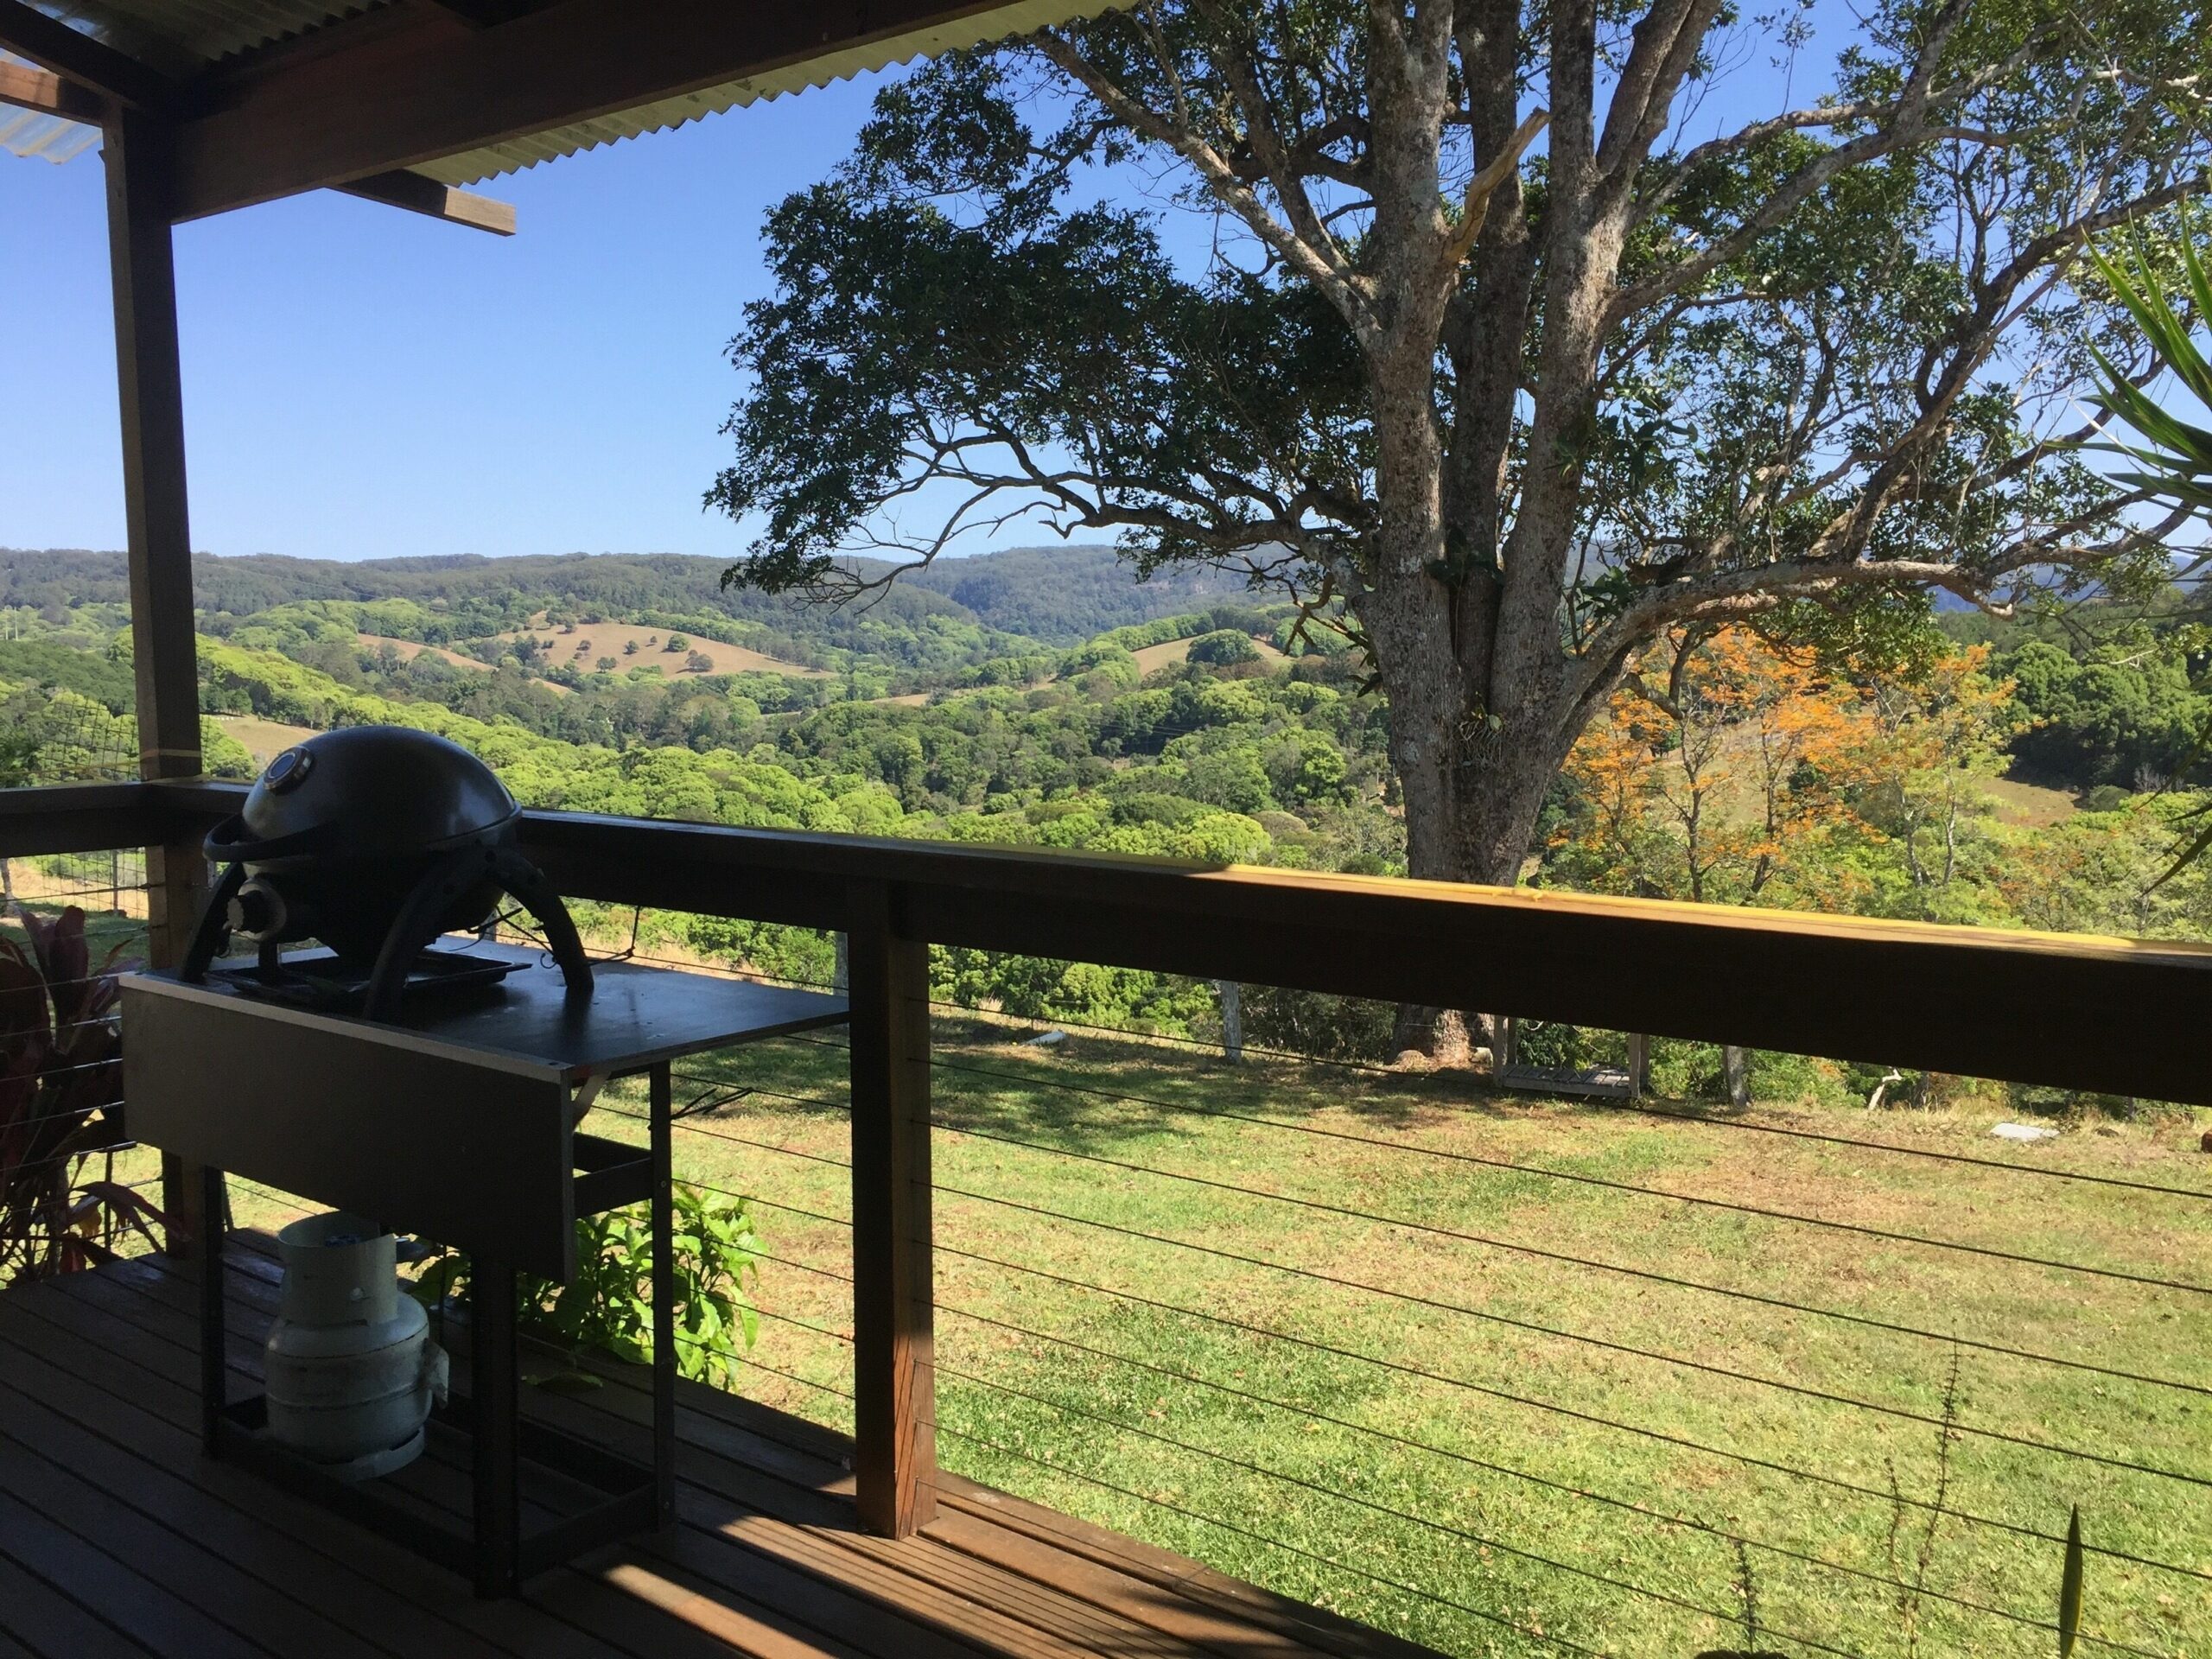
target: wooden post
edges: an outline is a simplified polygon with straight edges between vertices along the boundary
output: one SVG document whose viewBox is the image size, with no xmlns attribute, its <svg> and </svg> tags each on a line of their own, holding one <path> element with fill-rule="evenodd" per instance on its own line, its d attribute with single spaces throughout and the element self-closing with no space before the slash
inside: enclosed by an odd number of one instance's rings
<svg viewBox="0 0 2212 1659">
<path fill-rule="evenodd" d="M 1230 1065 L 1240 1065 L 1243 1059 L 1243 1045 L 1241 1014 L 1241 982 L 1225 979 L 1216 981 L 1223 1025 L 1223 1045 L 1224 1058 Z"/>
<path fill-rule="evenodd" d="M 862 1527 L 893 1538 L 906 1537 L 933 1518 L 935 1459 L 928 985 L 926 945 L 895 934 L 892 890 L 885 882 L 855 882 L 849 889 L 854 1308 L 857 1510 Z"/>
<path fill-rule="evenodd" d="M 104 143 L 124 487 L 140 773 L 146 779 L 194 777 L 202 772 L 181 386 L 170 211 L 171 136 L 162 123 L 119 107 L 105 126 Z M 181 959 L 205 896 L 205 861 L 195 838 L 147 849 L 149 961 L 167 967 Z M 187 1254 L 202 1205 L 197 1173 L 165 1156 L 162 1186 L 170 1255 Z"/>
</svg>

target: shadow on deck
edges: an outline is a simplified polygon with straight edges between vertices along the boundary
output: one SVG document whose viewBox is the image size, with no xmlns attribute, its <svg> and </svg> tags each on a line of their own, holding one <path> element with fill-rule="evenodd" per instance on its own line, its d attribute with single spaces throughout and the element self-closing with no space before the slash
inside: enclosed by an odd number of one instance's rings
<svg viewBox="0 0 2212 1659">
<path fill-rule="evenodd" d="M 679 1525 L 536 1578 L 520 1601 L 478 1602 L 461 1579 L 200 1452 L 194 1283 L 187 1268 L 155 1256 L 0 1294 L 0 1659 L 152 1655 L 568 1659 L 871 1656 L 874 1659 L 1069 1659 L 1211 1656 L 1222 1659 L 1417 1659 L 1429 1651 L 1213 1573 L 1181 1557 L 954 1477 L 941 1478 L 938 1518 L 920 1536 L 896 1543 L 855 1530 L 847 1440 L 802 1420 L 695 1384 L 679 1383 Z M 232 1372 L 257 1381 L 258 1345 L 274 1307 L 276 1266 L 252 1249 L 234 1249 L 231 1268 Z M 643 1450 L 645 1400 L 625 1386 L 569 1397 L 535 1389 L 531 1406 L 617 1446 Z M 435 1450 L 399 1478 L 427 1509 L 463 1512 L 470 1486 L 460 1458 Z M 537 1491 L 536 1498 L 557 1511 L 560 1494 Z"/>
</svg>

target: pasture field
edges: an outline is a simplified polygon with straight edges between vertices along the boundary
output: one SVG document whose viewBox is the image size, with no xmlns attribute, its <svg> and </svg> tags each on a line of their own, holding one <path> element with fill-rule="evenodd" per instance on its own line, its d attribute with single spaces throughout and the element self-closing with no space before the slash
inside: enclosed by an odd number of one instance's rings
<svg viewBox="0 0 2212 1659">
<path fill-rule="evenodd" d="M 618 658 L 618 673 L 639 666 L 658 664 L 672 677 L 682 673 L 685 657 L 696 651 L 713 661 L 713 673 L 728 674 L 753 671 L 799 677 L 826 677 L 828 671 L 806 667 L 775 658 L 757 651 L 694 634 L 681 634 L 688 642 L 685 651 L 671 653 L 664 649 L 670 634 L 682 631 L 608 621 L 578 625 L 572 633 L 546 626 L 494 636 L 504 640 L 533 637 L 547 647 L 546 663 L 555 665 L 571 662 L 588 671 L 602 656 Z M 625 646 L 634 643 L 639 650 L 625 656 Z"/>
<path fill-rule="evenodd" d="M 940 1457 L 948 1466 L 1459 1654 L 1606 1653 L 1681 1659 L 1716 1647 L 1872 1655 L 2048 1655 L 2069 1506 L 2079 1504 L 2090 1550 L 2083 1654 L 2212 1655 L 2212 1295 L 2143 1281 L 2202 1284 L 2212 1233 L 2212 1168 L 2187 1114 L 2068 1125 L 2059 1139 L 2022 1147 L 1987 1136 L 2002 1108 L 1872 1114 L 1763 1107 L 1738 1120 L 1685 1103 L 1633 1107 L 1503 1098 L 1461 1074 L 1407 1075 L 1261 1058 L 1236 1069 L 1199 1051 L 1079 1033 L 1046 1051 L 1001 1027 L 952 1015 L 938 1020 L 935 1077 Z M 690 1071 L 678 1176 L 753 1198 L 767 1249 L 747 1393 L 836 1424 L 849 1386 L 845 1055 L 834 1034 L 762 1046 Z M 600 1133 L 643 1134 L 634 1093 L 600 1111 Z M 1759 1633 L 1744 1639 L 1747 1586 Z"/>
<path fill-rule="evenodd" d="M 364 632 L 356 632 L 356 642 L 365 650 L 375 652 L 389 645 L 403 660 L 409 661 L 426 652 L 452 666 L 490 672 L 490 665 L 479 659 L 447 647 L 423 644 L 420 642 Z"/>
<path fill-rule="evenodd" d="M 218 715 L 213 716 L 224 730 L 246 747 L 257 765 L 264 766 L 280 752 L 318 734 L 315 728 L 244 715 Z"/>
<path fill-rule="evenodd" d="M 1131 653 L 1141 671 L 1148 676 L 1162 668 L 1186 661 L 1192 641 L 1188 638 L 1139 648 Z M 1268 640 L 1255 638 L 1252 642 L 1261 658 L 1273 669 L 1289 660 Z"/>
</svg>

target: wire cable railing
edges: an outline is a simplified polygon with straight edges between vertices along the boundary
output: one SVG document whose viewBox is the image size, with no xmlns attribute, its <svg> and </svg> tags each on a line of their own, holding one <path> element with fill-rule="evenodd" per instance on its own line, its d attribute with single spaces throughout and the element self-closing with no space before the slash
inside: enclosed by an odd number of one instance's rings
<svg viewBox="0 0 2212 1659">
<path fill-rule="evenodd" d="M 1156 1062 L 1117 1051 L 1110 1068 L 1029 1057 L 957 1032 L 935 1044 L 937 1403 L 927 1426 L 1002 1479 L 1020 1466 L 1217 1535 L 1236 1571 L 1274 1558 L 1343 1580 L 1363 1605 L 1429 1609 L 1446 1647 L 1472 1627 L 1570 1652 L 1597 1652 L 1581 1625 L 1526 1618 L 1441 1564 L 1451 1552 L 1496 1559 L 1570 1605 L 1643 1606 L 1666 1618 L 1739 1623 L 1716 1580 L 1648 1570 L 1667 1548 L 1746 1552 L 1795 1597 L 1761 1624 L 1776 1645 L 1808 1655 L 1857 1653 L 1866 1609 L 1912 1599 L 2008 1651 L 2056 1630 L 2024 1573 L 2056 1568 L 2063 1538 L 1997 1471 L 2036 1466 L 2185 1490 L 2184 1515 L 2212 1478 L 2177 1456 L 2191 1418 L 2212 1387 L 2166 1363 L 2174 1346 L 2107 1345 L 2075 1310 L 2118 1294 L 2112 1328 L 2162 1306 L 2190 1322 L 2206 1294 L 2139 1206 L 2126 1232 L 2048 1226 L 2007 1238 L 2001 1210 L 1929 1229 L 1910 1214 L 1822 1213 L 1822 1203 L 1700 1189 L 1694 1154 L 1664 1179 L 1552 1155 L 1534 1135 L 1510 1141 L 1382 1126 L 1357 1106 L 1404 1078 L 1387 1067 L 1254 1050 L 1284 1075 L 1360 1078 L 1358 1102 L 1318 1081 L 1310 1120 L 1296 1122 L 1208 1060 L 1172 1087 L 1124 1086 L 1121 1071 Z M 821 1356 L 854 1348 L 844 1242 L 850 1178 L 841 1036 L 817 1033 L 679 1070 L 678 1181 L 752 1208 L 761 1228 L 759 1351 L 736 1356 L 743 1375 L 838 1417 L 855 1396 Z M 1932 1496 L 1815 1443 L 1796 1456 L 1788 1419 L 1716 1434 L 1649 1407 L 1640 1381 L 1568 1388 L 1569 1372 L 1507 1361 L 1549 1344 L 1599 1368 L 1613 1358 L 1856 1420 L 1850 1445 L 1885 1446 L 1883 1423 L 1928 1437 L 1938 1463 L 1970 1441 L 2011 1458 Z M 1653 1251 L 1711 1224 L 1809 1240 L 1798 1249 L 1880 1250 L 1887 1306 L 1805 1294 L 1749 1274 L 1696 1273 L 1637 1249 L 1591 1249 L 1538 1223 L 1550 1192 L 1586 1195 L 1647 1224 Z M 1918 1160 L 2000 1191 L 2012 1174 L 2155 1199 L 2212 1197 L 2120 1162 L 2114 1173 L 2021 1163 L 1774 1121 L 1609 1101 L 1573 1108 L 1573 1119 L 1746 1129 L 1808 1150 Z M 2066 1408 L 2004 1422 L 1920 1405 L 1911 1363 L 1843 1366 L 1890 1338 L 1924 1351 L 2066 1380 Z M 1566 1467 L 1525 1435 L 1465 1439 L 1454 1401 L 1489 1402 L 1599 1446 L 1617 1440 L 1708 1464 L 1757 1501 L 1685 1503 L 1662 1459 Z M 1955 1332 L 1899 1308 L 1923 1262 L 2010 1296 L 2048 1279 L 2064 1313 L 2028 1325 L 1964 1318 Z M 2184 1527 L 2168 1548 L 2135 1548 L 2156 1532 L 2091 1534 L 2084 1554 L 2198 1595 L 2212 1580 L 2212 1536 Z M 1462 1260 L 1496 1255 L 1530 1284 L 1586 1279 L 1628 1287 L 1581 1296 L 1556 1313 L 1454 1291 L 1418 1263 Z M 1896 1516 L 1976 1537 L 1974 1567 L 1936 1582 L 1896 1562 Z M 1402 1348 L 1299 1299 L 1315 1295 L 1407 1310 L 1463 1336 Z M 1506 1178 L 1521 1209 L 1495 1226 L 1465 1226 L 1455 1207 L 1400 1196 L 1451 1192 L 1462 1177 Z M 1646 1338 L 1637 1302 L 1646 1292 L 1722 1309 L 1700 1342 Z M 1456 1470 L 1526 1500 L 1469 1514 L 1406 1470 Z M 1715 1352 L 1719 1341 L 1797 1328 L 1834 1331 L 1778 1370 L 1756 1362 L 1766 1341 Z M 2081 1634 L 2086 1649 L 2170 1659 L 2139 1618 Z M 646 1114 L 615 1090 L 597 1103 L 609 1134 L 643 1137 Z M 1321 1230 L 1379 1243 L 1357 1264 L 1300 1248 Z M 2108 1441 L 2071 1402 L 2094 1388 L 2121 1393 Z M 1162 1072 L 1178 1065 L 1179 1039 L 1055 1020 L 1153 1047 Z M 1296 1452 L 1299 1426 L 1339 1437 L 1330 1474 Z M 1603 1544 L 1608 1525 L 1660 1541 L 1615 1560 Z M 1336 1377 L 1389 1408 L 1349 1409 L 1326 1392 Z M 1309 1359 L 1294 1387 L 1263 1357 L 1281 1351 Z M 1141 1450 L 1147 1475 L 1122 1479 L 1121 1445 Z M 1379 1471 L 1374 1486 L 1335 1479 L 1337 1466 Z M 1166 1325 L 1190 1327 L 1189 1343 L 1150 1341 Z M 2139 1488 L 2097 1486 L 2108 1510 Z M 1885 1398 L 1840 1381 L 1877 1374 Z M 1891 1564 L 1882 1564 L 1881 1514 L 1891 1514 Z M 1547 1526 L 1554 1511 L 1611 1518 Z M 1173 1152 L 1136 1151 L 1166 1129 Z M 1363 1540 L 1428 1540 L 1378 1552 Z M 1899 1199 L 1941 1205 L 1936 1187 Z"/>
<path fill-rule="evenodd" d="M 1224 1192 L 1265 1199 L 1350 1220 L 1365 1221 L 1466 1243 L 1530 1255 L 1564 1264 L 1599 1270 L 1681 1289 L 1698 1291 L 1804 1313 L 1821 1314 L 1826 1310 L 1747 1293 L 1392 1216 L 1382 1216 L 1314 1199 L 1294 1198 L 1238 1185 L 966 1128 L 952 1131 L 1133 1173 L 1184 1181 Z M 1637 1347 L 1459 1305 L 1431 1303 L 1465 1314 L 1642 1358 L 1653 1360 L 1837 1405 L 1998 1440 L 2029 1448 L 2212 1489 L 2212 1476 L 2141 1464 L 1973 1425 L 1946 1422 L 1936 1417 L 1779 1379 Z M 2177 1290 L 2200 1287 L 2117 1275 Z M 960 1191 L 962 1197 L 983 1196 Z"/>
<path fill-rule="evenodd" d="M 1426 1382 L 1474 1392 L 1495 1400 L 1566 1415 L 1589 1427 L 1652 1439 L 1698 1453 L 1744 1463 L 1746 1466 L 1858 1497 L 1924 1510 L 1936 1507 L 1910 1495 L 1857 1484 L 1813 1471 L 1751 1458 L 1738 1452 L 1661 1433 L 1632 1423 L 1596 1416 L 1547 1402 L 1494 1389 L 1461 1378 L 1224 1315 L 1186 1307 L 951 1245 L 939 1243 L 939 1254 L 970 1261 L 1225 1329 L 1395 1372 Z M 851 1221 L 760 1195 L 687 1179 L 684 1184 L 710 1193 L 793 1214 L 810 1221 L 849 1228 Z M 1224 1255 L 1236 1262 L 1387 1295 L 1396 1294 L 1357 1281 L 1341 1280 L 1298 1268 L 1150 1235 L 1136 1234 L 1137 1237 Z M 2095 1544 L 2087 1544 L 2088 1552 L 2149 1569 L 2212 1583 L 2212 1572 Z M 1991 1529 L 2049 1545 L 2063 1546 L 2064 1536 L 1948 1507 L 1942 1512 L 1967 1524 Z M 849 1285 L 850 1275 L 794 1259 L 761 1251 L 761 1259 Z M 1050 1334 L 1011 1325 L 1007 1328 L 1042 1340 L 1064 1341 Z M 1421 1305 L 1454 1312 L 1466 1312 L 1454 1305 L 1423 1300 Z M 1542 1479 L 1502 1465 L 1487 1465 L 1518 1478 Z M 955 1188 L 938 1187 L 948 1195 L 973 1198 L 982 1196 Z M 1732 1538 L 1731 1535 L 1694 1522 L 1681 1522 Z M 1203 1378 L 1185 1377 L 1207 1387 L 1218 1386 Z M 1109 1225 L 1063 1216 L 1089 1226 Z M 938 1308 L 968 1313 L 939 1300 Z M 1132 1364 L 1145 1364 L 1124 1356 L 1114 1356 Z M 1599 1496 L 1578 1488 L 1577 1496 Z M 846 1333 L 823 1332 L 843 1340 Z"/>
<path fill-rule="evenodd" d="M 2079 1370 L 2136 1384 L 2198 1395 L 2212 1395 L 2212 1388 L 2164 1376 L 2121 1369 L 1805 1304 L 1578 1257 L 1366 1211 L 1316 1204 L 1313 1206 L 1343 1216 L 1446 1236 L 1489 1247 L 1526 1251 L 1552 1259 L 1653 1281 L 1675 1287 L 1719 1294 L 1791 1313 L 1810 1314 L 1948 1346 L 1967 1348 L 2027 1363 Z M 1938 1420 L 1860 1400 L 1643 1348 L 1625 1345 L 1589 1334 L 1504 1315 L 1305 1269 L 1281 1269 L 1338 1286 L 1393 1297 L 1440 1311 L 1448 1311 L 1639 1358 L 1693 1368 L 1737 1380 L 1802 1394 L 1831 1403 L 1887 1413 L 1931 1425 Z M 1162 1175 L 1288 1204 L 1306 1205 L 1309 1201 L 1079 1153 L 942 1124 L 948 1130 L 1150 1174 Z M 684 1130 L 734 1144 L 833 1167 L 849 1168 L 848 1160 L 685 1122 Z M 2077 1456 L 2096 1456 L 2022 1437 L 1996 1435 L 2015 1444 Z M 1149 1242 L 1221 1255 L 1227 1253 L 1158 1234 L 1138 1234 Z M 2124 1464 L 2135 1472 L 2162 1474 L 2196 1484 L 2212 1484 L 2212 1478 Z M 947 1195 L 991 1202 L 1007 1201 L 957 1187 L 939 1186 Z M 1089 1225 L 1103 1225 L 1087 1217 L 1038 1211 L 1039 1216 Z M 1233 1255 L 1230 1258 L 1249 1265 L 1280 1266 L 1248 1256 Z M 609 1109 L 613 1116 L 635 1118 L 639 1116 Z"/>
<path fill-rule="evenodd" d="M 1266 1397 L 1209 1379 L 1095 1348 L 1063 1337 L 940 1300 L 939 1308 L 954 1315 L 988 1322 L 1014 1333 L 1086 1352 L 1109 1363 L 1126 1364 L 1219 1392 L 1240 1395 L 1286 1410 L 1304 1411 L 1315 1419 L 1442 1456 L 1468 1461 L 1512 1478 L 1631 1513 L 1658 1524 L 1686 1529 L 1777 1556 L 1817 1571 L 1828 1572 L 1889 1590 L 1913 1589 L 1930 1600 L 2008 1623 L 2047 1629 L 2048 1622 L 1948 1592 L 1907 1586 L 1904 1580 L 1842 1563 L 1823 1561 L 1805 1551 L 1705 1522 L 1670 1516 L 1614 1495 L 1572 1487 L 1531 1472 L 1484 1459 L 1469 1459 L 1467 1455 L 1389 1433 Z M 1175 1306 L 977 1252 L 941 1243 L 939 1249 L 946 1255 L 974 1261 L 1013 1273 L 1024 1274 L 1070 1287 L 1093 1291 L 1187 1318 L 1330 1353 L 1360 1363 L 1457 1387 L 1471 1386 L 1464 1381 L 1294 1335 Z M 704 1123 L 688 1122 L 678 1125 L 680 1133 L 799 1159 L 816 1165 L 842 1168 L 845 1160 L 821 1154 L 741 1135 Z M 1937 1507 L 1893 1491 L 1888 1492 L 1754 1459 L 1745 1464 L 1875 1500 L 1929 1511 Z M 1950 1508 L 1942 1512 L 1962 1522 L 2055 1546 L 2063 1541 L 2056 1534 Z M 2188 1567 L 2106 1547 L 2092 1546 L 2089 1553 L 2151 1569 L 2201 1580 L 2212 1576 Z M 840 1226 L 850 1224 L 846 1218 L 730 1189 L 709 1186 L 706 1189 L 788 1211 L 806 1219 Z M 849 1284 L 849 1275 L 790 1256 L 767 1253 L 763 1259 L 842 1284 Z M 1249 1264 L 1311 1277 L 1312 1272 L 1247 1257 L 1239 1259 Z M 2095 1643 L 2114 1650 L 2148 1653 L 2152 1650 L 2100 1637 Z M 984 1197 L 963 1189 L 939 1187 L 950 1196 Z M 845 1333 L 810 1326 L 816 1333 L 842 1341 Z M 1613 1423 L 1605 1426 L 1634 1433 L 1645 1433 L 1635 1425 Z M 1187 1247 L 1189 1242 L 1146 1235 L 1154 1242 Z M 1059 1216 L 1053 1218 L 1090 1225 L 1098 1224 L 1086 1217 Z M 1698 1449 L 1732 1458 L 1740 1455 L 1707 1446 Z M 1363 1289 L 1386 1294 L 1379 1287 L 1360 1286 Z M 1497 1395 L 1499 1392 L 1472 1385 L 1478 1391 Z M 2133 1379 L 2156 1384 L 2160 1378 Z M 1659 1436 L 1663 1440 L 1680 1441 L 1678 1437 Z M 807 1324 L 784 1318 L 784 1323 Z M 1546 1408 L 1548 1402 L 1529 1402 Z"/>
<path fill-rule="evenodd" d="M 2035 1179 L 2064 1181 L 2199 1200 L 2212 1200 L 2212 1187 L 2192 1188 L 2061 1166 L 2022 1163 L 1937 1147 L 1912 1146 L 1861 1135 L 1847 1135 L 1738 1115 L 1726 1116 L 1674 1103 L 1606 1099 L 1584 1103 L 1587 1110 L 1649 1117 L 2024 1176 Z M 1153 1031 L 1139 1031 L 1064 1017 L 1009 1015 L 946 999 L 931 998 L 933 1011 L 1026 1029 L 1055 1028 L 1090 1033 L 1120 1043 L 1161 1047 L 1218 1058 L 1221 1043 Z M 1308 1068 L 1355 1072 L 1402 1085 L 1407 1075 L 1397 1067 L 1373 1061 L 1314 1055 L 1247 1043 L 1242 1046 L 1244 1056 Z M 731 977 L 823 991 L 838 989 L 831 982 L 732 967 L 725 970 Z M 697 961 L 632 950 L 624 958 L 697 971 Z M 805 1039 L 834 1046 L 836 1039 L 818 1037 Z M 1178 1103 L 1166 1109 L 1189 1109 Z"/>
</svg>

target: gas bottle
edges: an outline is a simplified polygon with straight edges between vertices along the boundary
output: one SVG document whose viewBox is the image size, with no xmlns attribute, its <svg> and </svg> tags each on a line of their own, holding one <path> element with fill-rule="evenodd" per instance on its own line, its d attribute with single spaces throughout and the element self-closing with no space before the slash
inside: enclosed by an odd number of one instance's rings
<svg viewBox="0 0 2212 1659">
<path fill-rule="evenodd" d="M 273 1440 L 346 1478 L 362 1479 L 391 1472 L 413 1460 L 423 1448 L 423 1426 L 434 1403 L 445 1398 L 448 1360 L 429 1335 L 426 1312 L 397 1288 L 396 1236 L 377 1224 L 340 1211 L 295 1220 L 276 1235 L 283 1272 L 279 1314 L 264 1346 L 268 1428 Z"/>
</svg>

